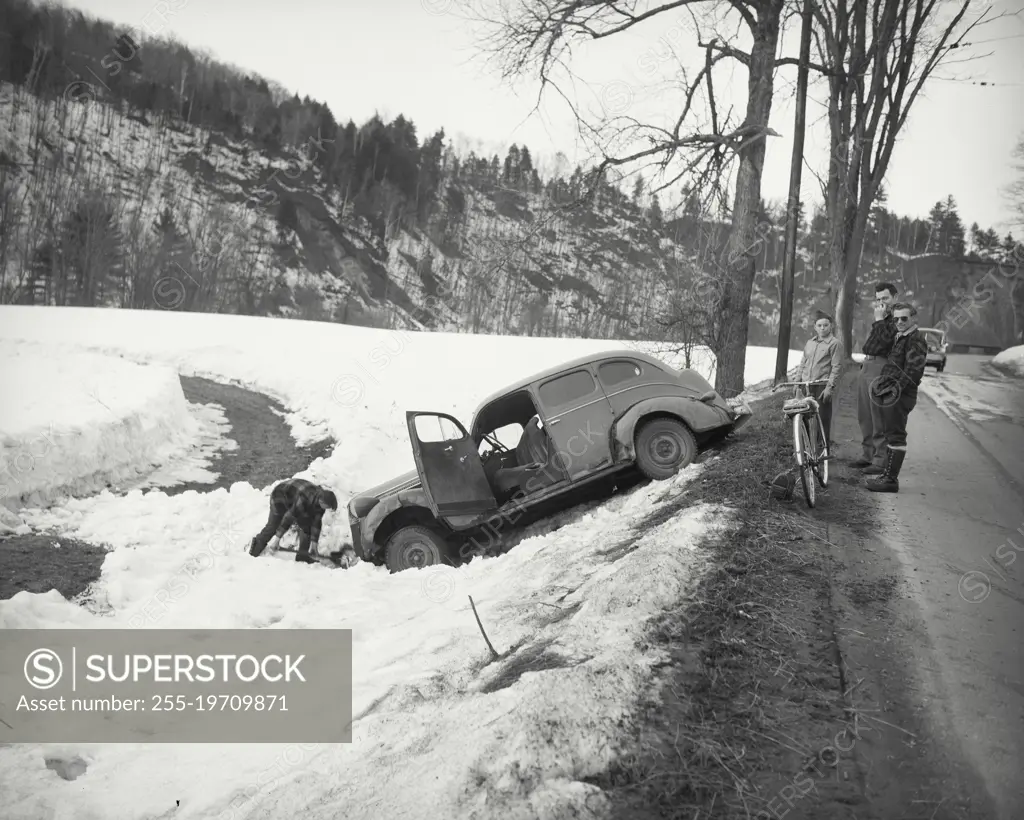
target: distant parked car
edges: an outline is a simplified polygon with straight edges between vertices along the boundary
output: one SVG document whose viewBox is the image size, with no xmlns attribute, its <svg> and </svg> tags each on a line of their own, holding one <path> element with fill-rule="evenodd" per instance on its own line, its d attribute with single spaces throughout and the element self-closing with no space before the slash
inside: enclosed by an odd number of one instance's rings
<svg viewBox="0 0 1024 820">
<path fill-rule="evenodd" d="M 924 335 L 928 346 L 928 350 L 926 362 L 926 366 L 932 366 L 936 367 L 937 372 L 942 372 L 946 366 L 947 356 L 948 342 L 946 334 L 942 329 L 934 328 L 919 328 L 920 332 Z"/>
<path fill-rule="evenodd" d="M 750 420 L 752 411 L 746 403 L 724 400 L 701 375 L 691 369 L 677 370 L 649 355 L 627 350 L 594 354 L 569 361 L 513 383 L 487 397 L 476 409 L 469 429 L 446 413 L 410 411 L 406 415 L 416 469 L 353 496 L 347 508 L 354 549 L 360 558 L 396 571 L 442 563 L 457 564 L 468 554 L 483 554 L 498 534 L 578 504 L 579 491 L 631 471 L 651 479 L 667 479 L 692 462 L 701 447 L 724 438 Z"/>
</svg>

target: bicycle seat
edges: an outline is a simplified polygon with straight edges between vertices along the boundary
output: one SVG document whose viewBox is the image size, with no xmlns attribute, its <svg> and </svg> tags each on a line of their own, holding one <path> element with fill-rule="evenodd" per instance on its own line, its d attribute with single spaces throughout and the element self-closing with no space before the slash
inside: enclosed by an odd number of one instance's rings
<svg viewBox="0 0 1024 820">
<path fill-rule="evenodd" d="M 790 415 L 807 412 L 815 412 L 818 408 L 818 403 L 814 398 L 810 397 L 788 399 L 783 406 L 783 410 L 785 414 Z"/>
</svg>

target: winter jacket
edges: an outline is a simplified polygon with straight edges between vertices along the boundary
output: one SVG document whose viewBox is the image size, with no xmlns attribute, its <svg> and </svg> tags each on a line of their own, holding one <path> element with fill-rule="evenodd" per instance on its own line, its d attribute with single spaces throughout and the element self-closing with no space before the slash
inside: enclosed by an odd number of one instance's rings
<svg viewBox="0 0 1024 820">
<path fill-rule="evenodd" d="M 271 494 L 271 502 L 275 510 L 285 510 L 275 535 L 280 539 L 293 525 L 298 525 L 300 529 L 309 533 L 311 544 L 318 544 L 320 535 L 324 510 L 319 502 L 320 486 L 303 479 L 290 479 L 282 482 L 275 486 Z"/>
<path fill-rule="evenodd" d="M 865 355 L 876 356 L 888 356 L 895 340 L 897 330 L 895 322 L 890 312 L 884 318 L 873 323 L 868 337 L 863 346 L 862 351 Z"/>
<path fill-rule="evenodd" d="M 925 336 L 916 327 L 906 332 L 897 334 L 891 351 L 872 391 L 877 397 L 891 391 L 915 395 L 925 372 L 928 351 Z"/>
<path fill-rule="evenodd" d="M 825 339 L 820 339 L 816 336 L 806 343 L 798 374 L 798 381 L 810 381 L 827 380 L 827 387 L 834 390 L 836 382 L 840 373 L 842 347 L 839 338 L 832 334 Z"/>
</svg>

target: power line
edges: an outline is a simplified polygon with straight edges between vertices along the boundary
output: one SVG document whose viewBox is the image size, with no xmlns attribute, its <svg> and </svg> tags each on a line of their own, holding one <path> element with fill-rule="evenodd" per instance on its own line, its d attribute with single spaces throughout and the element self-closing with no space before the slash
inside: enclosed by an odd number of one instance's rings
<svg viewBox="0 0 1024 820">
<path fill-rule="evenodd" d="M 1010 83 L 987 81 L 978 81 L 960 80 L 956 78 L 934 77 L 929 78 L 931 79 L 960 83 L 965 84 L 981 86 L 1004 87 L 1017 87 L 1024 86 L 1024 83 Z"/>
</svg>

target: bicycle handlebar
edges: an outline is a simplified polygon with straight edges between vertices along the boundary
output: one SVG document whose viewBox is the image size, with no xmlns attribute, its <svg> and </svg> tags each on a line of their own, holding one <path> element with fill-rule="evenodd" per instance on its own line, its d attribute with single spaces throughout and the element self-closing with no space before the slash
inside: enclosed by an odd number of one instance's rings
<svg viewBox="0 0 1024 820">
<path fill-rule="evenodd" d="M 827 384 L 827 380 L 818 380 L 814 381 L 783 382 L 773 386 L 773 390 L 776 390 L 782 387 L 793 386 L 801 386 L 822 385 Z"/>
</svg>

